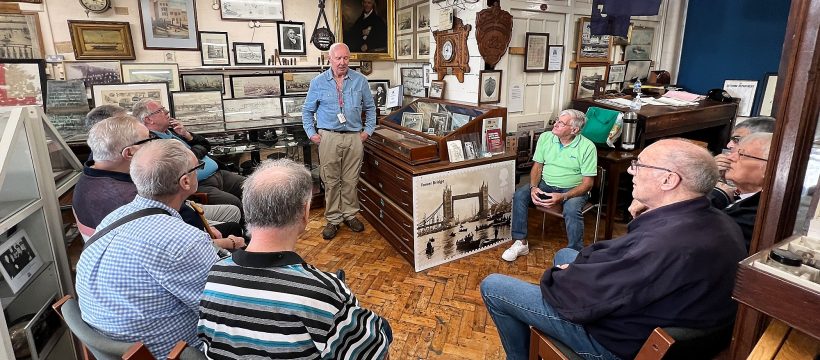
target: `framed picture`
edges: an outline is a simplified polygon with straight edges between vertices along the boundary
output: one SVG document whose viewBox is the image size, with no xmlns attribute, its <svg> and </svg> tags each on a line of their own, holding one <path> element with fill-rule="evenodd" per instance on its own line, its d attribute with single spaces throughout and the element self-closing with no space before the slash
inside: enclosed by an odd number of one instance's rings
<svg viewBox="0 0 820 360">
<path fill-rule="evenodd" d="M 202 66 L 226 66 L 230 65 L 230 60 L 228 44 L 228 32 L 221 32 L 199 31 L 199 45 L 201 54 Z"/>
<path fill-rule="evenodd" d="M 439 81 L 440 80 L 432 80 L 430 85 L 428 97 L 433 98 L 439 99 L 443 99 L 443 96 L 446 84 L 443 80 Z"/>
<path fill-rule="evenodd" d="M 397 44 L 397 53 L 396 60 L 412 60 L 414 56 L 413 47 L 413 41 L 414 35 L 411 34 L 407 35 L 401 35 L 396 38 Z"/>
<path fill-rule="evenodd" d="M 596 81 L 607 79 L 607 64 L 579 64 L 576 70 L 576 76 L 574 96 L 573 99 L 593 97 L 596 86 Z"/>
<path fill-rule="evenodd" d="M 429 3 L 425 2 L 416 6 L 416 31 L 421 32 L 430 32 L 430 10 Z"/>
<path fill-rule="evenodd" d="M 83 80 L 78 79 L 74 80 L 47 80 L 45 106 L 47 110 L 48 119 L 61 136 L 67 141 L 84 137 L 87 133 L 88 129 L 85 125 L 85 117 L 89 111 L 89 107 L 86 87 Z"/>
<path fill-rule="evenodd" d="M 547 68 L 549 41 L 549 33 L 539 33 L 527 32 L 525 46 L 524 69 L 525 72 L 544 72 Z"/>
<path fill-rule="evenodd" d="M 755 105 L 753 112 L 754 116 L 773 116 L 773 102 L 775 95 L 776 86 L 777 86 L 778 73 L 774 72 L 766 73 L 763 80 L 763 89 Z"/>
<path fill-rule="evenodd" d="M 403 86 L 405 96 L 418 97 L 425 97 L 425 88 L 423 82 L 423 73 L 422 68 L 412 67 L 400 68 L 401 76 L 401 82 Z"/>
<path fill-rule="evenodd" d="M 655 29 L 651 27 L 635 26 L 630 30 L 629 41 L 629 45 L 647 45 L 652 46 L 654 37 Z"/>
<path fill-rule="evenodd" d="M 442 136 L 448 131 L 449 127 L 449 117 L 450 119 L 449 113 L 443 112 L 441 113 L 431 113 L 430 117 L 430 121 L 427 125 L 428 128 L 426 129 L 429 134 L 432 129 L 432 133 L 438 136 Z"/>
<path fill-rule="evenodd" d="M 451 114 L 450 127 L 450 131 L 456 130 L 467 123 L 473 119 L 468 115 L 454 112 Z"/>
<path fill-rule="evenodd" d="M 223 100 L 224 111 L 225 115 L 225 125 L 226 129 L 232 129 L 248 127 L 277 125 L 282 124 L 282 118 L 283 112 L 281 103 L 279 97 L 265 97 L 262 98 L 227 99 Z M 301 110 L 299 114 L 301 117 Z"/>
<path fill-rule="evenodd" d="M 171 64 L 159 63 L 155 64 L 145 63 L 123 63 L 122 68 L 123 82 L 129 83 L 134 82 L 159 82 L 161 81 L 169 83 L 169 91 L 180 91 L 179 74 L 178 63 Z"/>
<path fill-rule="evenodd" d="M 609 64 L 607 84 L 617 83 L 621 83 L 625 81 L 625 76 L 626 64 Z"/>
<path fill-rule="evenodd" d="M 135 56 L 129 22 L 113 22 L 68 20 L 68 24 L 75 56 L 76 60 L 134 60 Z"/>
<path fill-rule="evenodd" d="M 405 9 L 399 10 L 396 12 L 397 34 L 404 34 L 413 33 L 414 31 L 413 6 Z"/>
<path fill-rule="evenodd" d="M 281 83 L 281 77 L 278 75 L 232 75 L 230 79 L 233 98 L 251 97 L 282 96 L 280 81 Z"/>
<path fill-rule="evenodd" d="M 168 82 L 158 82 L 154 83 L 140 83 L 118 84 L 92 85 L 91 89 L 93 106 L 96 107 L 102 105 L 116 105 L 127 109 L 131 109 L 135 103 L 144 98 L 150 98 L 160 102 L 166 109 L 170 109 L 170 103 L 168 86 Z"/>
<path fill-rule="evenodd" d="M 25 230 L 20 229 L 0 245 L 0 272 L 13 293 L 17 293 L 35 274 L 43 264 L 34 247 L 33 247 Z"/>
<path fill-rule="evenodd" d="M 233 42 L 234 60 L 234 65 L 265 65 L 265 58 L 264 43 L 255 43 Z"/>
<path fill-rule="evenodd" d="M 472 160 L 476 158 L 477 158 L 477 150 L 476 152 L 477 145 L 475 142 L 469 141 L 465 141 L 463 142 L 464 150 L 465 160 Z"/>
<path fill-rule="evenodd" d="M 548 47 L 547 71 L 550 72 L 557 71 L 561 71 L 563 66 L 563 61 L 564 47 L 561 45 L 552 45 Z"/>
<path fill-rule="evenodd" d="M 591 21 L 588 17 L 579 18 L 578 39 L 578 47 L 576 51 L 576 62 L 609 62 L 611 49 L 611 39 L 609 35 L 591 35 L 590 25 Z"/>
<path fill-rule="evenodd" d="M 431 36 L 429 31 L 424 32 L 416 34 L 416 45 L 417 43 L 416 50 L 416 59 L 424 60 L 429 59 L 430 55 L 430 40 Z"/>
<path fill-rule="evenodd" d="M 394 46 L 394 41 L 396 37 L 395 28 L 395 0 L 375 0 L 371 1 L 351 0 L 340 0 L 335 4 L 338 12 L 337 21 L 339 28 L 336 32 L 337 41 L 349 45 L 352 60 L 395 60 Z"/>
<path fill-rule="evenodd" d="M 377 107 L 381 108 L 385 108 L 386 104 L 387 89 L 391 86 L 389 80 L 368 80 L 369 87 L 375 103 Z"/>
<path fill-rule="evenodd" d="M 501 70 L 483 70 L 480 72 L 479 83 L 479 97 L 478 104 L 489 103 L 500 103 L 502 72 Z"/>
<path fill-rule="evenodd" d="M 432 65 L 429 63 L 423 63 L 422 66 L 423 83 L 425 87 L 429 87 L 431 83 L 432 77 Z"/>
<path fill-rule="evenodd" d="M 284 73 L 282 74 L 284 82 L 284 95 L 294 95 L 307 94 L 312 79 L 316 77 L 319 74 L 315 72 L 303 72 L 301 73 Z"/>
<path fill-rule="evenodd" d="M 122 82 L 121 65 L 120 61 L 65 61 L 63 63 L 66 80 L 82 79 L 85 85 L 88 89 L 92 85 L 107 84 L 117 84 Z"/>
<path fill-rule="evenodd" d="M 758 82 L 757 80 L 724 80 L 723 89 L 727 91 L 732 98 L 739 98 L 740 102 L 738 106 L 738 116 L 751 116 L 753 102 Z"/>
<path fill-rule="evenodd" d="M 172 92 L 172 116 L 181 123 L 189 130 L 195 132 L 225 131 L 225 121 L 221 91 L 206 91 L 204 92 Z"/>
<path fill-rule="evenodd" d="M 418 131 L 422 131 L 422 127 L 424 122 L 424 113 L 403 112 L 402 117 L 401 126 L 409 128 Z"/>
<path fill-rule="evenodd" d="M 138 0 L 144 48 L 153 49 L 199 50 L 195 0 Z"/>
<path fill-rule="evenodd" d="M 447 141 L 447 145 L 449 161 L 452 163 L 463 161 L 465 160 L 462 142 L 461 140 L 450 140 L 452 141 Z"/>
<path fill-rule="evenodd" d="M 2 59 L 0 62 L 0 106 L 37 105 L 44 105 L 44 100 L 46 97 L 46 81 L 45 64 L 44 60 L 28 59 Z"/>
<path fill-rule="evenodd" d="M 31 359 L 45 359 L 45 356 L 53 347 L 58 341 L 60 336 L 52 336 L 63 328 L 63 323 L 58 313 L 52 310 L 51 305 L 55 303 L 58 299 L 57 293 L 53 293 L 46 302 L 42 304 L 37 312 L 25 326 L 24 331 L 28 342 L 28 346 L 31 352 Z"/>
<path fill-rule="evenodd" d="M 44 56 L 44 49 L 41 30 L 37 13 L 28 13 L 24 12 L 19 14 L 0 14 L 0 22 L 3 26 L 0 30 L 0 48 L 0 58 L 7 59 L 42 59 Z"/>
<path fill-rule="evenodd" d="M 216 73 L 212 74 L 181 74 L 182 89 L 187 92 L 206 91 L 219 91 L 225 94 L 224 85 L 224 78 L 223 74 Z"/>
<path fill-rule="evenodd" d="M 649 74 L 651 64 L 651 60 L 634 60 L 627 62 L 626 67 L 624 81 L 629 82 L 634 82 L 639 79 L 643 82 L 646 82 Z"/>
<path fill-rule="evenodd" d="M 269 21 L 284 20 L 283 0 L 220 0 L 221 9 L 221 18 L 225 20 L 246 20 Z"/>
<path fill-rule="evenodd" d="M 296 97 L 281 97 L 282 105 L 282 111 L 286 116 L 295 117 L 301 117 L 304 104 L 306 97 L 302 96 Z"/>
<path fill-rule="evenodd" d="M 304 22 L 278 22 L 277 24 L 279 37 L 278 35 L 279 52 L 283 55 L 306 55 L 305 34 L 305 27 Z"/>
</svg>

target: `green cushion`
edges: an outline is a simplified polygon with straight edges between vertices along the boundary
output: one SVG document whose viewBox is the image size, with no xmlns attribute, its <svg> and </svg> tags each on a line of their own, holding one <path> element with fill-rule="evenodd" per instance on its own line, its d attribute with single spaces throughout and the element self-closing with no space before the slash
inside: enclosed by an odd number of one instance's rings
<svg viewBox="0 0 820 360">
<path fill-rule="evenodd" d="M 586 114 L 586 124 L 580 133 L 585 137 L 597 144 L 606 144 L 609 133 L 615 123 L 617 118 L 620 113 L 617 111 L 595 107 L 589 107 Z"/>
</svg>

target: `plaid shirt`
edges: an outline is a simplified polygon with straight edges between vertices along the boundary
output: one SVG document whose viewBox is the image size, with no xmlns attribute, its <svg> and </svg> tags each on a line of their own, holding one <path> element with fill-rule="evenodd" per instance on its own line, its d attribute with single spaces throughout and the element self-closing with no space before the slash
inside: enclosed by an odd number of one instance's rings
<svg viewBox="0 0 820 360">
<path fill-rule="evenodd" d="M 115 340 L 128 342 L 143 341 L 156 358 L 164 358 L 178 340 L 186 340 L 190 346 L 199 347 L 201 343 L 196 333 L 199 300 L 205 284 L 208 272 L 218 258 L 207 234 L 185 223 L 176 211 L 160 202 L 137 196 L 134 200 L 109 214 L 99 225 L 98 230 L 129 214 L 150 207 L 160 207 L 171 215 L 153 215 L 136 219 L 113 230 L 84 250 L 77 266 L 76 288 L 83 320 L 98 331 Z"/>
</svg>

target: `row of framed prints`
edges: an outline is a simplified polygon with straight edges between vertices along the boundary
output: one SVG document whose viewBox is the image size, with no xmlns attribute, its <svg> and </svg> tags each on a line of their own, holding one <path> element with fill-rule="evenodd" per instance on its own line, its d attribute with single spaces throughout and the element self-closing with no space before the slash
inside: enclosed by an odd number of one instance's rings
<svg viewBox="0 0 820 360">
<path fill-rule="evenodd" d="M 575 84 L 575 89 L 573 98 L 584 98 L 593 96 L 597 81 L 606 80 L 606 84 L 618 84 L 626 82 L 634 82 L 639 79 L 645 83 L 650 73 L 651 60 L 633 60 L 628 61 L 624 64 L 577 64 Z"/>
</svg>

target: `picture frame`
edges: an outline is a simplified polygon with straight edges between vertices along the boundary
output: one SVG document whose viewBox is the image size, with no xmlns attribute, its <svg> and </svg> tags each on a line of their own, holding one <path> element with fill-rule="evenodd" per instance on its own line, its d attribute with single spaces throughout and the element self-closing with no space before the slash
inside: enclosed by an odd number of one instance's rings
<svg viewBox="0 0 820 360">
<path fill-rule="evenodd" d="M 624 82 L 634 82 L 639 78 L 642 82 L 646 82 L 648 78 L 651 65 L 651 60 L 633 60 L 627 62 L 625 72 Z"/>
<path fill-rule="evenodd" d="M 623 83 L 625 79 L 626 64 L 610 64 L 608 71 L 607 84 L 619 83 Z"/>
<path fill-rule="evenodd" d="M 390 87 L 390 80 L 368 80 L 368 84 L 375 103 L 376 107 L 386 109 L 387 91 Z"/>
<path fill-rule="evenodd" d="M 573 99 L 586 98 L 593 97 L 595 90 L 597 81 L 608 80 L 607 73 L 608 66 L 605 64 L 578 64 L 576 71 L 576 75 L 573 95 Z"/>
<path fill-rule="evenodd" d="M 47 78 L 45 71 L 45 61 L 41 59 L 0 59 L 0 106 L 43 105 L 47 96 L 46 92 L 47 86 L 46 82 Z"/>
<path fill-rule="evenodd" d="M 80 140 L 86 136 L 89 130 L 86 126 L 86 116 L 89 111 L 88 96 L 88 92 L 83 80 L 79 79 L 73 80 L 47 80 L 45 104 L 46 112 L 49 121 L 64 140 L 69 141 L 76 139 Z"/>
<path fill-rule="evenodd" d="M 232 97 L 236 98 L 251 97 L 264 97 L 273 96 L 277 97 L 282 95 L 281 84 L 281 75 L 233 75 L 229 77 L 232 91 Z"/>
<path fill-rule="evenodd" d="M 473 160 L 477 158 L 478 156 L 476 149 L 477 149 L 477 145 L 476 142 L 468 141 L 463 141 L 464 151 L 465 160 Z"/>
<path fill-rule="evenodd" d="M 407 67 L 400 69 L 401 79 L 401 84 L 403 85 L 404 95 L 412 97 L 425 97 L 426 94 L 423 82 L 423 69 L 419 67 Z"/>
<path fill-rule="evenodd" d="M 623 59 L 624 61 L 639 60 L 651 60 L 651 45 L 628 45 L 624 47 Z"/>
<path fill-rule="evenodd" d="M 199 49 L 198 31 L 195 0 L 165 0 L 169 8 L 173 7 L 176 11 L 164 11 L 156 6 L 157 0 L 138 0 L 140 21 L 143 38 L 143 45 L 145 49 L 188 50 L 194 51 Z"/>
<path fill-rule="evenodd" d="M 396 11 L 396 33 L 400 35 L 403 34 L 410 34 L 414 32 L 415 27 L 415 23 L 413 15 L 414 13 L 414 7 L 410 7 Z"/>
<path fill-rule="evenodd" d="M 281 21 L 277 22 L 278 36 L 278 45 L 279 53 L 283 55 L 306 55 L 305 22 L 287 22 Z"/>
<path fill-rule="evenodd" d="M 775 96 L 778 77 L 778 72 L 768 72 L 763 76 L 762 88 L 754 107 L 753 112 L 753 116 L 773 116 L 773 103 Z"/>
<path fill-rule="evenodd" d="M 181 80 L 182 90 L 187 92 L 206 91 L 221 91 L 223 95 L 225 94 L 224 75 L 220 73 L 199 73 L 197 74 L 181 74 Z"/>
<path fill-rule="evenodd" d="M 104 105 L 116 105 L 127 109 L 131 109 L 135 103 L 144 98 L 151 98 L 158 101 L 167 109 L 171 109 L 168 86 L 168 82 L 153 82 L 149 83 L 106 84 L 92 85 L 91 87 L 92 101 L 93 107 Z"/>
<path fill-rule="evenodd" d="M 478 104 L 499 103 L 501 99 L 502 79 L 502 70 L 481 70 L 479 76 L 479 90 L 478 88 L 479 95 Z"/>
<path fill-rule="evenodd" d="M 396 60 L 412 60 L 414 57 L 413 44 L 414 34 L 409 34 L 407 35 L 401 35 L 396 38 L 397 47 L 396 54 Z"/>
<path fill-rule="evenodd" d="M 302 111 L 306 97 L 304 96 L 297 96 L 293 97 L 281 97 L 282 107 L 282 111 L 283 115 L 293 117 L 297 117 L 301 118 L 302 114 Z"/>
<path fill-rule="evenodd" d="M 737 116 L 751 116 L 753 104 L 758 84 L 758 80 L 732 80 L 728 79 L 724 80 L 723 89 L 728 92 L 731 97 L 741 99 L 738 105 Z"/>
<path fill-rule="evenodd" d="M 429 32 L 431 23 L 430 18 L 430 7 L 428 2 L 425 2 L 416 6 L 416 31 L 421 33 L 422 32 Z"/>
<path fill-rule="evenodd" d="M 552 72 L 561 71 L 563 67 L 563 63 L 564 47 L 561 45 L 550 45 L 548 48 L 548 56 L 546 72 Z"/>
<path fill-rule="evenodd" d="M 59 340 L 60 336 L 52 336 L 56 333 L 64 326 L 59 314 L 50 307 L 58 300 L 57 293 L 53 293 L 44 304 L 43 303 L 37 312 L 25 326 L 24 331 L 31 354 L 31 359 L 44 359 L 43 354 L 47 354 Z"/>
<path fill-rule="evenodd" d="M 279 97 L 262 97 L 259 98 L 224 99 L 223 103 L 225 118 L 225 125 L 226 129 L 233 129 L 249 127 L 265 126 L 269 126 L 282 124 L 283 107 Z"/>
<path fill-rule="evenodd" d="M 450 131 L 454 131 L 470 122 L 473 118 L 470 115 L 453 112 L 450 119 Z"/>
<path fill-rule="evenodd" d="M 428 32 L 423 32 L 416 34 L 416 50 L 415 55 L 416 59 L 421 60 L 429 60 L 431 53 L 431 43 L 430 45 L 431 34 Z"/>
<path fill-rule="evenodd" d="M 549 42 L 549 34 L 545 33 L 527 32 L 525 42 L 524 71 L 527 72 L 543 72 L 547 70 Z"/>
<path fill-rule="evenodd" d="M 115 60 L 111 61 L 64 61 L 63 65 L 66 80 L 74 80 L 79 79 L 83 80 L 86 87 L 89 88 L 93 85 L 110 84 L 115 84 L 122 83 L 122 78 L 121 65 L 120 61 Z"/>
<path fill-rule="evenodd" d="M 347 44 L 351 52 L 351 60 L 363 60 L 384 61 L 395 60 L 395 41 L 396 37 L 395 26 L 395 17 L 396 13 L 395 6 L 395 0 L 373 0 L 374 8 L 370 16 L 365 21 L 363 4 L 362 0 L 340 0 L 336 3 L 337 15 L 337 26 L 336 37 L 337 41 Z M 365 37 L 363 33 L 369 28 L 369 34 Z M 371 19 L 373 15 L 377 16 Z"/>
<path fill-rule="evenodd" d="M 230 66 L 230 55 L 228 37 L 228 32 L 199 31 L 198 34 L 198 39 L 202 65 L 205 66 Z"/>
<path fill-rule="evenodd" d="M 423 63 L 422 66 L 423 83 L 425 87 L 429 87 L 432 79 L 432 75 L 433 71 L 432 66 L 430 63 Z"/>
<path fill-rule="evenodd" d="M 40 59 L 44 58 L 44 49 L 41 27 L 40 29 L 39 17 L 36 13 L 24 12 L 19 13 L 0 13 L 0 22 L 4 25 L 0 32 L 0 39 L 4 39 L 0 44 L 0 59 Z"/>
<path fill-rule="evenodd" d="M 172 92 L 172 105 L 171 112 L 173 117 L 191 131 L 201 133 L 206 132 L 225 131 L 225 119 L 222 94 L 220 91 L 204 91 L 202 92 Z"/>
<path fill-rule="evenodd" d="M 578 36 L 577 42 L 578 46 L 576 50 L 576 62 L 580 63 L 584 62 L 589 63 L 609 62 L 611 54 L 611 36 L 607 35 L 591 35 L 590 25 L 592 20 L 588 17 L 581 17 L 578 22 L 578 28 L 577 32 Z"/>
<path fill-rule="evenodd" d="M 446 82 L 442 80 L 441 81 L 437 80 L 432 80 L 429 90 L 428 97 L 438 99 L 444 99 L 444 93 L 446 86 Z"/>
<path fill-rule="evenodd" d="M 156 82 L 163 81 L 168 82 L 170 91 L 179 91 L 181 90 L 178 64 L 160 63 L 122 63 L 122 75 L 124 83 L 139 82 L 143 83 L 148 82 Z"/>
<path fill-rule="evenodd" d="M 223 20 L 241 20 L 270 21 L 285 20 L 284 13 L 283 0 L 220 0 L 220 15 Z"/>
<path fill-rule="evenodd" d="M 132 60 L 136 59 L 129 22 L 90 21 L 78 20 L 68 20 L 68 24 L 74 53 L 76 60 Z"/>
<path fill-rule="evenodd" d="M 421 132 L 423 127 L 424 119 L 424 113 L 408 112 L 403 112 L 402 115 L 401 126 Z"/>
<path fill-rule="evenodd" d="M 430 113 L 430 121 L 427 125 L 428 129 L 424 129 L 426 130 L 433 129 L 433 134 L 439 136 L 443 136 L 449 129 L 450 118 L 449 113 L 443 112 L 437 113 Z"/>
<path fill-rule="evenodd" d="M 234 61 L 234 65 L 265 65 L 265 56 L 264 43 L 234 42 L 233 45 Z"/>
<path fill-rule="evenodd" d="M 448 158 L 449 162 L 453 163 L 458 162 L 464 161 L 465 159 L 462 142 L 460 139 L 453 140 L 447 141 Z"/>
<path fill-rule="evenodd" d="M 0 246 L 0 272 L 14 295 L 25 286 L 29 281 L 44 264 L 30 240 L 28 235 L 25 230 L 21 229 L 12 235 L 4 242 Z"/>
<path fill-rule="evenodd" d="M 292 73 L 283 73 L 282 78 L 284 83 L 283 92 L 284 95 L 298 95 L 307 94 L 312 80 L 319 74 L 315 72 L 294 72 Z"/>
</svg>

